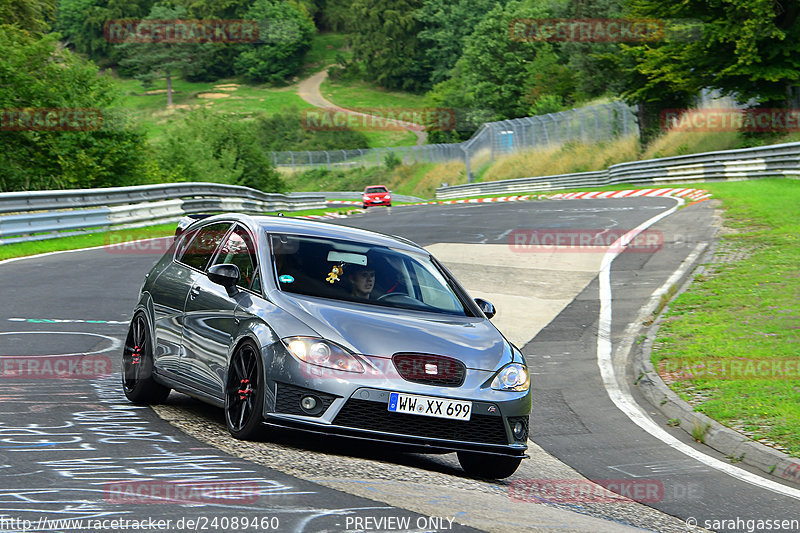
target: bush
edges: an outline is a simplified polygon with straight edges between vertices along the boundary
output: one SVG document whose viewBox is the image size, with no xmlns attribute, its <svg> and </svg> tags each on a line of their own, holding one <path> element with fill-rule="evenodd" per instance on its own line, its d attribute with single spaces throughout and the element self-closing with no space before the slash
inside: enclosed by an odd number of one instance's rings
<svg viewBox="0 0 800 533">
<path fill-rule="evenodd" d="M 345 150 L 368 146 L 368 139 L 362 132 L 350 130 L 324 131 L 316 131 L 308 129 L 303 126 L 300 112 L 292 108 L 270 116 L 260 115 L 255 118 L 255 131 L 261 147 L 266 151 L 290 151 Z"/>
<path fill-rule="evenodd" d="M 384 164 L 387 169 L 392 170 L 402 164 L 402 159 L 395 154 L 394 152 L 390 151 L 384 158 Z"/>
<path fill-rule="evenodd" d="M 273 167 L 268 155 L 259 144 L 254 123 L 226 115 L 213 113 L 207 110 L 199 110 L 188 114 L 183 120 L 173 124 L 167 132 L 165 142 L 157 147 L 156 157 L 158 166 L 165 171 L 167 181 L 205 181 L 246 186 L 268 192 L 284 192 L 285 184 Z"/>
</svg>

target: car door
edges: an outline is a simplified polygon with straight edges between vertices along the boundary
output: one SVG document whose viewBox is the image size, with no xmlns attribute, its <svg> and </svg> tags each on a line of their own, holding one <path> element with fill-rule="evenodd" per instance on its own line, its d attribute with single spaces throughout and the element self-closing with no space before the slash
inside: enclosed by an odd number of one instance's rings
<svg viewBox="0 0 800 533">
<path fill-rule="evenodd" d="M 182 365 L 192 380 L 201 390 L 219 398 L 224 398 L 224 380 L 227 370 L 227 355 L 238 326 L 235 311 L 243 290 L 261 292 L 261 285 L 253 237 L 244 226 L 238 223 L 227 236 L 208 267 L 219 264 L 234 264 L 239 268 L 240 278 L 238 286 L 230 291 L 208 279 L 207 274 L 196 276 L 186 302 L 183 341 L 184 352 Z"/>
<path fill-rule="evenodd" d="M 218 234 L 220 241 L 231 225 L 231 221 L 209 225 L 184 234 L 176 244 L 174 259 L 160 274 L 150 293 L 153 299 L 155 339 L 154 360 L 158 372 L 168 374 L 174 378 L 180 378 L 181 341 L 184 327 L 184 310 L 186 299 L 193 282 L 193 276 L 199 267 L 203 269 L 217 246 L 213 244 L 214 236 Z M 204 252 L 210 246 L 214 247 Z"/>
</svg>

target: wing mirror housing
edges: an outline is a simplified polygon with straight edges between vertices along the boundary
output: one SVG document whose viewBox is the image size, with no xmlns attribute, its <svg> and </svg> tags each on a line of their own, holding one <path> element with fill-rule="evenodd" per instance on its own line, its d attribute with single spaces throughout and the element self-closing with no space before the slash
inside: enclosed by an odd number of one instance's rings
<svg viewBox="0 0 800 533">
<path fill-rule="evenodd" d="M 217 264 L 219 265 L 214 265 L 208 269 L 208 275 L 209 280 L 224 287 L 230 291 L 232 289 L 236 286 L 240 278 L 240 273 L 238 267 L 233 264 Z"/>
<path fill-rule="evenodd" d="M 483 299 L 479 298 L 475 298 L 474 300 L 486 317 L 490 320 L 496 314 L 496 310 L 493 304 Z"/>
</svg>

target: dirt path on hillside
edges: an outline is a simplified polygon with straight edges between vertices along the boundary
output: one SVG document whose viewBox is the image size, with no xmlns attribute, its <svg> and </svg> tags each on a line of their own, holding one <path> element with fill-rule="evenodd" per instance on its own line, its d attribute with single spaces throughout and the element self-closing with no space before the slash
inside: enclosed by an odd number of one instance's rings
<svg viewBox="0 0 800 533">
<path fill-rule="evenodd" d="M 306 102 L 316 107 L 329 108 L 346 112 L 360 116 L 370 116 L 366 114 L 344 108 L 333 103 L 324 98 L 320 90 L 321 85 L 328 75 L 327 69 L 313 75 L 306 79 L 298 83 L 297 94 Z M 405 129 L 415 134 L 417 138 L 417 146 L 421 146 L 425 144 L 428 135 L 423 126 L 407 122 L 397 121 L 396 123 Z"/>
</svg>

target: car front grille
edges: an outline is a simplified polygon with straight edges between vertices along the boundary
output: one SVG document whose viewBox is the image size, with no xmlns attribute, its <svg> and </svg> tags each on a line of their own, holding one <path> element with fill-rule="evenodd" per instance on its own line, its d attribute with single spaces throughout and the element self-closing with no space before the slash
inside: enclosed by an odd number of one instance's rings
<svg viewBox="0 0 800 533">
<path fill-rule="evenodd" d="M 336 396 L 329 394 L 282 383 L 277 383 L 277 393 L 276 398 L 275 411 L 281 413 L 306 416 L 321 416 L 336 398 Z M 306 411 L 301 407 L 300 402 L 304 396 L 313 396 L 317 401 L 317 406 L 311 411 Z"/>
<path fill-rule="evenodd" d="M 509 444 L 502 416 L 472 415 L 470 421 L 453 420 L 400 413 L 389 412 L 386 403 L 355 399 L 351 398 L 337 415 L 333 423 L 340 426 L 420 437 L 487 444 Z"/>
<path fill-rule="evenodd" d="M 463 384 L 466 374 L 466 366 L 460 361 L 453 358 L 439 355 L 399 353 L 393 356 L 392 360 L 400 376 L 407 381 L 417 383 L 436 386 L 457 387 Z"/>
</svg>

